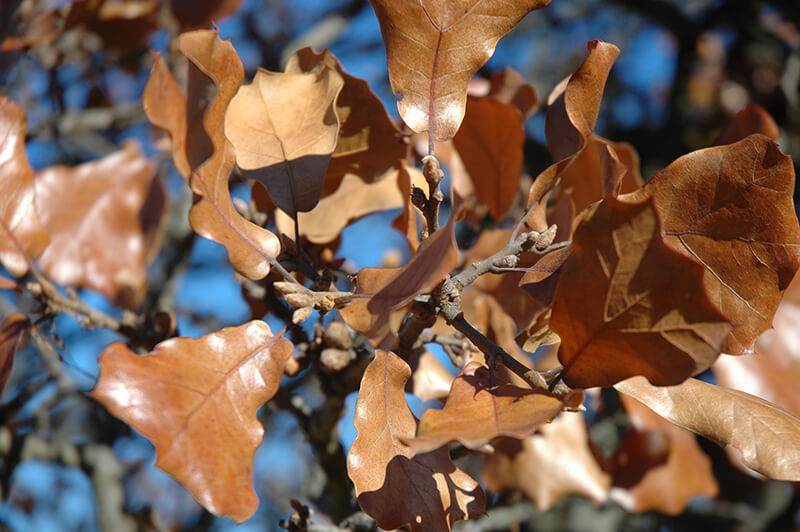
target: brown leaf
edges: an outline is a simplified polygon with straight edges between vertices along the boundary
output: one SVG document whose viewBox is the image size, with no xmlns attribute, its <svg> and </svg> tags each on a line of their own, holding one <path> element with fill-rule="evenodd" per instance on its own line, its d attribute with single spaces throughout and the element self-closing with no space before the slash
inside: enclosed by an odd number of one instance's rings
<svg viewBox="0 0 800 532">
<path fill-rule="evenodd" d="M 503 102 L 513 104 L 520 112 L 524 121 L 535 113 L 538 109 L 540 104 L 539 97 L 534 87 L 527 83 L 521 75 L 515 70 L 508 67 L 494 73 L 490 79 L 490 86 L 487 96 L 494 98 Z"/>
<path fill-rule="evenodd" d="M 492 217 L 497 223 L 511 206 L 518 192 L 523 160 L 523 146 L 526 138 L 521 115 L 514 105 L 490 98 L 477 98 L 469 97 L 466 106 L 466 113 L 461 127 L 453 138 L 454 144 L 474 185 L 480 200 L 487 205 Z"/>
<path fill-rule="evenodd" d="M 25 138 L 27 130 L 27 121 L 24 110 L 14 102 L 0 95 L 0 262 L 11 274 L 22 277 L 28 270 L 31 260 L 39 257 L 49 243 L 49 236 L 38 215 L 35 202 L 34 176 L 25 152 Z"/>
<path fill-rule="evenodd" d="M 223 129 L 225 110 L 241 84 L 244 75 L 242 63 L 229 41 L 222 41 L 216 31 L 202 30 L 181 35 L 178 48 L 191 62 L 186 110 L 191 118 L 186 118 L 186 158 L 193 170 L 189 184 L 200 199 L 191 209 L 189 217 L 193 229 L 199 234 L 224 246 L 227 250 L 229 260 L 234 269 L 249 279 L 261 279 L 270 272 L 270 262 L 280 252 L 280 242 L 274 234 L 243 218 L 236 210 L 231 201 L 228 180 L 235 163 L 235 153 L 232 145 L 226 139 Z M 180 119 L 173 121 L 162 114 L 162 120 L 179 130 Z"/>
<path fill-rule="evenodd" d="M 380 340 L 392 331 L 396 331 L 402 316 L 391 314 L 387 322 L 385 315 L 372 313 L 367 309 L 372 297 L 386 286 L 397 274 L 399 268 L 362 268 L 356 276 L 356 296 L 349 305 L 339 310 L 342 319 L 353 329 L 375 340 Z"/>
<path fill-rule="evenodd" d="M 608 474 L 604 473 L 595 460 L 589 447 L 588 432 L 582 415 L 565 413 L 560 415 L 551 423 L 540 426 L 539 433 L 531 435 L 520 441 L 505 440 L 495 445 L 496 451 L 487 458 L 482 475 L 489 491 L 494 492 L 509 489 L 518 489 L 541 510 L 547 509 L 564 496 L 575 495 L 583 496 L 598 504 L 607 498 L 611 480 Z"/>
<path fill-rule="evenodd" d="M 27 331 L 30 325 L 30 321 L 25 314 L 17 312 L 7 316 L 0 327 L 0 395 L 4 389 L 13 367 L 15 356 L 24 346 L 27 340 Z"/>
<path fill-rule="evenodd" d="M 648 469 L 634 485 L 612 490 L 612 497 L 630 512 L 656 511 L 669 515 L 681 515 L 691 497 L 702 496 L 715 497 L 718 492 L 718 486 L 711 467 L 711 459 L 700 449 L 695 437 L 692 433 L 666 421 L 638 401 L 621 393 L 620 398 L 635 430 L 623 444 L 623 449 L 629 451 L 625 444 L 638 434 L 651 434 L 663 435 L 668 446 L 666 461 Z M 617 477 L 614 484 L 619 486 Z"/>
<path fill-rule="evenodd" d="M 266 322 L 252 321 L 237 327 L 229 327 L 197 339 L 176 338 L 160 343 L 149 356 L 137 356 L 121 343 L 110 344 L 100 357 L 100 376 L 90 395 L 101 403 L 115 416 L 126 422 L 153 442 L 157 455 L 156 465 L 187 487 L 198 501 L 216 515 L 226 515 L 239 522 L 249 519 L 259 503 L 252 482 L 253 456 L 263 437 L 263 427 L 256 417 L 257 409 L 277 392 L 286 362 L 292 353 L 293 347 L 289 340 L 272 334 Z"/>
<path fill-rule="evenodd" d="M 313 243 L 323 244 L 333 241 L 346 226 L 371 213 L 402 207 L 408 202 L 408 194 L 403 190 L 400 172 L 408 172 L 415 185 L 420 186 L 426 183 L 422 173 L 416 168 L 408 167 L 403 163 L 402 168 L 394 171 L 380 180 L 367 184 L 359 177 L 353 174 L 346 174 L 334 193 L 321 199 L 311 212 L 298 214 L 300 234 Z M 294 234 L 294 223 L 288 216 L 276 213 L 276 228 L 284 234 Z"/>
<path fill-rule="evenodd" d="M 765 331 L 756 342 L 756 353 L 737 356 L 723 355 L 719 357 L 712 367 L 717 383 L 722 386 L 754 395 L 779 406 L 800 418 L 800 395 L 797 389 L 800 378 L 800 343 L 798 343 L 798 333 L 800 329 L 800 305 L 786 301 L 782 301 L 773 319 L 774 329 Z"/>
<path fill-rule="evenodd" d="M 414 436 L 416 422 L 404 398 L 404 386 L 411 373 L 407 364 L 394 353 L 376 350 L 374 359 L 367 368 L 363 376 L 356 405 L 354 421 L 358 436 L 351 447 L 347 459 L 348 475 L 354 484 L 361 508 L 375 519 L 381 529 L 393 530 L 408 524 L 412 531 L 450 530 L 454 521 L 477 517 L 485 512 L 485 496 L 476 482 L 453 464 L 446 449 L 412 457 L 410 450 L 401 440 Z"/>
<path fill-rule="evenodd" d="M 675 384 L 709 367 L 719 353 L 721 345 L 731 326 L 703 291 L 703 266 L 671 249 L 662 239 L 660 223 L 652 202 L 625 203 L 609 196 L 585 216 L 575 231 L 571 254 L 561 272 L 554 300 L 550 328 L 562 338 L 559 359 L 564 366 L 564 380 L 570 387 L 583 388 L 611 385 L 633 375 L 644 375 L 652 382 L 660 385 Z"/>
<path fill-rule="evenodd" d="M 412 376 L 406 386 L 406 390 L 424 401 L 444 399 L 448 396 L 454 377 L 427 349 L 419 348 L 408 357 L 408 362 L 412 368 Z"/>
<path fill-rule="evenodd" d="M 327 63 L 321 63 L 311 72 L 294 72 L 274 73 L 260 68 L 251 84 L 243 86 L 232 100 L 225 117 L 225 133 L 236 148 L 237 164 L 248 178 L 256 179 L 264 184 L 276 205 L 293 218 L 300 212 L 307 212 L 314 208 L 321 196 L 325 174 L 336 144 L 340 121 L 336 113 L 335 101 L 344 84 L 342 76 Z"/>
<path fill-rule="evenodd" d="M 662 417 L 679 426 L 712 440 L 722 446 L 730 445 L 742 452 L 742 460 L 744 464 L 771 479 L 800 481 L 800 419 L 764 400 L 736 390 L 732 390 L 690 378 L 678 386 L 660 387 L 652 386 L 643 378 L 635 377 L 616 384 L 616 389 L 637 399 Z"/>
<path fill-rule="evenodd" d="M 751 104 L 738 112 L 714 144 L 721 145 L 730 144 L 742 140 L 752 134 L 762 134 L 773 140 L 777 139 L 781 133 L 778 126 L 768 112 L 762 107 L 756 104 Z"/>
<path fill-rule="evenodd" d="M 142 97 L 144 111 L 152 124 L 164 130 L 169 134 L 172 144 L 172 155 L 175 166 L 181 175 L 188 180 L 191 174 L 191 170 L 186 154 L 186 98 L 161 56 L 153 52 L 153 67 Z"/>
<path fill-rule="evenodd" d="M 74 167 L 58 166 L 49 167 L 36 174 L 35 183 L 37 208 L 44 224 L 51 236 L 51 242 L 39 260 L 40 267 L 59 284 L 86 287 L 99 291 L 122 306 L 136 308 L 146 293 L 146 271 L 148 255 L 146 226 L 157 229 L 164 213 L 164 204 L 149 219 L 145 216 L 149 195 L 163 193 L 155 176 L 155 165 L 144 156 L 135 144 L 131 143 L 102 159 Z"/>
<path fill-rule="evenodd" d="M 599 113 L 600 104 L 608 75 L 619 53 L 619 49 L 615 45 L 594 39 L 587 44 L 589 54 L 587 58 L 570 77 L 557 86 L 549 96 L 545 130 L 548 148 L 556 162 L 580 152 L 585 146 L 587 137 L 593 132 Z"/>
<path fill-rule="evenodd" d="M 297 51 L 289 60 L 285 70 L 294 73 L 315 72 L 326 66 L 337 72 L 343 78 L 344 84 L 335 102 L 336 112 L 340 122 L 338 136 L 325 179 L 327 188 L 329 182 L 337 182 L 347 174 L 355 174 L 368 183 L 372 183 L 390 170 L 398 159 L 405 159 L 409 146 L 388 114 L 383 104 L 365 80 L 352 76 L 345 71 L 337 58 L 328 49 L 318 54 L 308 47 Z"/>
<path fill-rule="evenodd" d="M 643 189 L 620 198 L 628 202 L 652 197 L 662 223 L 666 242 L 674 249 L 704 265 L 704 286 L 711 299 L 735 326 L 723 348 L 724 352 L 735 354 L 750 352 L 758 335 L 769 327 L 783 292 L 800 266 L 800 231 L 792 199 L 795 177 L 791 159 L 766 137 L 755 135 L 734 144 L 696 151 L 682 157 L 649 179 Z"/>
<path fill-rule="evenodd" d="M 511 384 L 492 385 L 489 370 L 477 362 L 470 362 L 454 380 L 443 410 L 428 409 L 423 415 L 415 438 L 406 440 L 412 454 L 428 452 L 439 448 L 452 441 L 456 441 L 471 449 L 478 449 L 496 437 L 503 436 L 522 438 L 531 434 L 537 427 L 552 420 L 564 407 L 565 401 L 545 391 L 519 387 Z"/>
<path fill-rule="evenodd" d="M 12 280 L 0 275 L 0 290 L 8 290 L 21 291 L 21 287 L 17 283 L 16 281 Z"/>
<path fill-rule="evenodd" d="M 405 236 L 412 254 L 416 253 L 420 245 L 417 227 L 417 219 L 420 211 L 413 204 L 411 200 L 414 185 L 417 183 L 420 174 L 419 170 L 404 163 L 400 167 L 398 177 L 398 185 L 401 191 L 404 195 L 404 201 L 403 208 L 392 223 L 392 227 L 398 230 Z"/>
<path fill-rule="evenodd" d="M 205 28 L 231 15 L 238 7 L 242 0 L 170 0 L 170 8 L 173 14 L 179 23 L 181 32 L 189 30 Z"/>
<path fill-rule="evenodd" d="M 468 81 L 491 56 L 499 39 L 519 22 L 528 12 L 546 6 L 550 0 L 528 0 L 506 3 L 460 0 L 456 2 L 440 0 L 425 0 L 421 2 L 399 2 L 391 0 L 370 0 L 379 20 L 387 52 L 388 69 L 393 92 L 398 95 L 398 110 L 405 123 L 415 132 L 427 131 L 430 140 L 446 140 L 454 136 L 464 116 Z"/>
</svg>

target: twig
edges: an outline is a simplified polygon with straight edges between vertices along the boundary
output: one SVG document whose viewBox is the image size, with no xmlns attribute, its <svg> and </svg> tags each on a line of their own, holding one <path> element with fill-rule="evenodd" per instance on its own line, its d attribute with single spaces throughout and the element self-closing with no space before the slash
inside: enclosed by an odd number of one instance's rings
<svg viewBox="0 0 800 532">
<path fill-rule="evenodd" d="M 428 184 L 428 193 L 427 198 L 421 189 L 415 187 L 412 191 L 412 202 L 422 213 L 426 221 L 426 227 L 423 233 L 423 240 L 439 228 L 439 208 L 444 198 L 440 187 L 440 183 L 444 175 L 440 167 L 438 159 L 431 154 L 423 157 L 423 174 Z"/>
<path fill-rule="evenodd" d="M 40 275 L 37 282 L 28 283 L 26 287 L 31 294 L 40 299 L 45 306 L 47 313 L 55 315 L 62 311 L 76 318 L 85 327 L 100 327 L 122 332 L 125 327 L 134 327 L 135 316 L 131 313 L 124 314 L 121 321 L 89 306 L 77 296 L 69 298 L 62 295 L 53 284 Z"/>
</svg>

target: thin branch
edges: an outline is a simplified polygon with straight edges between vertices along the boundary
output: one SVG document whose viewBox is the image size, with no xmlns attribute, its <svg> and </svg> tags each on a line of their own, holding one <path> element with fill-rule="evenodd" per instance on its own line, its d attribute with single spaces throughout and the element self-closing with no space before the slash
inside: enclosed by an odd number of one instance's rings
<svg viewBox="0 0 800 532">
<path fill-rule="evenodd" d="M 438 159 L 431 154 L 423 157 L 423 174 L 428 184 L 428 193 L 427 198 L 421 189 L 415 187 L 412 191 L 412 202 L 422 213 L 426 221 L 426 227 L 423 233 L 423 240 L 439 228 L 439 212 L 440 206 L 444 198 L 440 187 L 440 183 L 444 175 L 440 167 Z"/>
</svg>

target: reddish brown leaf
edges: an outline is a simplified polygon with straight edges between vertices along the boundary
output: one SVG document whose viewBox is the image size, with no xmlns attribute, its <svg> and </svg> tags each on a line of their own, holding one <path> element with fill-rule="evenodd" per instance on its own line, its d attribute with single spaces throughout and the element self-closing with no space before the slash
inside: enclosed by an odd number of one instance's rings
<svg viewBox="0 0 800 532">
<path fill-rule="evenodd" d="M 666 461 L 651 468 L 632 486 L 621 488 L 614 488 L 611 493 L 613 498 L 631 512 L 655 511 L 670 515 L 677 515 L 683 512 L 687 503 L 692 497 L 701 496 L 715 497 L 718 492 L 718 486 L 711 467 L 711 460 L 700 448 L 693 434 L 664 420 L 640 402 L 621 393 L 620 398 L 635 430 L 631 435 L 651 433 L 663 435 L 668 447 Z M 630 451 L 623 442 L 623 449 Z M 617 478 L 614 485 L 618 485 Z"/>
<path fill-rule="evenodd" d="M 353 329 L 375 340 L 381 340 L 391 331 L 396 331 L 400 321 L 404 312 L 391 314 L 387 320 L 384 315 L 371 313 L 368 309 L 368 305 L 374 295 L 382 290 L 397 274 L 400 268 L 362 268 L 356 276 L 356 296 L 349 305 L 339 310 L 342 319 Z"/>
<path fill-rule="evenodd" d="M 21 287 L 13 280 L 7 278 L 3 276 L 0 276 L 0 290 L 11 290 L 20 291 Z"/>
<path fill-rule="evenodd" d="M 24 346 L 27 340 L 27 331 L 30 325 L 30 322 L 26 315 L 17 312 L 7 316 L 0 327 L 0 395 L 4 389 L 13 367 L 14 360 L 16 355 Z"/>
<path fill-rule="evenodd" d="M 565 401 L 545 391 L 519 387 L 511 384 L 491 385 L 489 370 L 478 363 L 470 362 L 454 380 L 446 403 L 443 410 L 428 409 L 423 415 L 415 438 L 406 440 L 412 454 L 428 452 L 439 448 L 452 441 L 456 441 L 471 449 L 477 449 L 499 436 L 522 438 L 531 434 L 537 427 L 552 420 L 564 407 Z"/>
<path fill-rule="evenodd" d="M 416 422 L 404 398 L 404 386 L 411 373 L 407 364 L 393 353 L 377 350 L 374 359 L 365 371 L 359 392 L 354 420 L 358 435 L 348 454 L 347 461 L 348 474 L 355 486 L 361 508 L 376 519 L 379 528 L 392 530 L 408 524 L 412 531 L 450 530 L 454 521 L 477 517 L 485 512 L 485 496 L 476 482 L 453 464 L 446 449 L 412 457 L 410 450 L 401 440 L 414 436 Z"/>
<path fill-rule="evenodd" d="M 587 44 L 589 54 L 587 58 L 570 77 L 558 85 L 549 96 L 545 132 L 548 148 L 556 162 L 580 152 L 585 146 L 587 137 L 593 132 L 599 113 L 600 104 L 608 75 L 619 53 L 619 49 L 615 45 L 594 39 Z"/>
<path fill-rule="evenodd" d="M 353 174 L 346 174 L 334 193 L 321 199 L 311 212 L 298 214 L 300 234 L 313 243 L 323 244 L 333 241 L 346 226 L 371 213 L 402 207 L 408 202 L 409 195 L 403 186 L 401 172 L 406 172 L 417 186 L 427 186 L 425 179 L 419 169 L 408 167 L 403 162 L 401 170 L 395 170 L 380 180 L 367 184 L 359 177 Z M 286 215 L 276 212 L 276 226 L 279 231 L 288 235 L 294 235 L 294 222 Z"/>
<path fill-rule="evenodd" d="M 564 380 L 569 386 L 583 388 L 611 385 L 633 375 L 644 375 L 653 383 L 662 385 L 675 384 L 709 367 L 717 356 L 731 326 L 703 291 L 703 266 L 677 253 L 662 240 L 660 223 L 651 200 L 629 205 L 609 196 L 585 216 L 575 231 L 571 255 L 562 269 L 554 300 L 550 328 L 562 338 L 559 359 L 564 366 Z"/>
<path fill-rule="evenodd" d="M 752 134 L 762 134 L 773 140 L 777 139 L 780 135 L 780 130 L 774 120 L 764 108 L 756 104 L 751 104 L 738 112 L 725 130 L 720 136 L 714 144 L 721 145 L 729 144 L 740 141 Z"/>
<path fill-rule="evenodd" d="M 413 204 L 411 200 L 414 185 L 416 184 L 420 174 L 418 169 L 410 167 L 408 164 L 403 163 L 400 167 L 398 177 L 398 185 L 404 196 L 404 201 L 403 208 L 392 223 L 392 227 L 398 230 L 405 236 L 412 254 L 416 253 L 420 245 L 417 227 L 418 210 Z"/>
<path fill-rule="evenodd" d="M 774 328 L 763 333 L 756 343 L 756 353 L 737 356 L 722 355 L 712 366 L 717 383 L 725 387 L 751 394 L 778 405 L 796 416 L 800 417 L 800 395 L 797 388 L 800 381 L 800 344 L 798 336 L 800 329 L 800 305 L 783 300 L 778 308 L 773 321 Z"/>
<path fill-rule="evenodd" d="M 121 343 L 110 344 L 100 357 L 100 373 L 97 385 L 89 394 L 104 405 L 112 414 L 126 422 L 153 442 L 157 455 L 156 465 L 187 487 L 201 504 L 217 515 L 226 515 L 239 522 L 249 519 L 259 503 L 252 482 L 253 456 L 263 437 L 263 427 L 256 417 L 257 409 L 277 392 L 285 364 L 293 350 L 292 344 L 284 338 L 272 334 L 267 324 L 260 321 L 253 321 L 238 327 L 229 327 L 197 339 L 176 338 L 161 342 L 150 356 L 137 356 Z"/>
<path fill-rule="evenodd" d="M 27 121 L 24 110 L 14 102 L 0 95 L 0 263 L 13 275 L 22 276 L 28 271 L 30 260 L 38 258 L 49 243 L 49 236 L 38 215 L 35 202 L 34 176 L 25 153 L 25 138 L 27 130 Z"/>
<path fill-rule="evenodd" d="M 162 57 L 158 53 L 153 53 L 153 67 L 142 97 L 144 111 L 152 124 L 166 131 L 171 138 L 173 160 L 176 168 L 185 179 L 189 179 L 191 171 L 186 154 L 186 98 L 168 68 Z"/>
<path fill-rule="evenodd" d="M 488 457 L 482 474 L 487 484 L 487 489 L 492 492 L 516 488 L 522 492 L 543 511 L 564 496 L 575 495 L 583 496 L 599 504 L 607 498 L 611 480 L 609 476 L 600 469 L 588 445 L 588 433 L 584 419 L 580 414 L 562 413 L 553 422 L 540 426 L 539 433 L 531 435 L 520 441 L 504 440 L 495 445 L 496 451 Z"/>
<path fill-rule="evenodd" d="M 155 182 L 155 165 L 146 158 L 135 144 L 126 144 L 122 149 L 102 159 L 74 167 L 54 166 L 38 172 L 35 181 L 37 208 L 51 237 L 51 242 L 39 260 L 40 267 L 59 284 L 87 287 L 99 291 L 121 305 L 131 308 L 137 307 L 146 291 L 146 271 L 148 250 L 145 223 L 152 229 L 157 229 L 165 209 L 151 213 L 154 217 L 149 220 L 144 216 L 149 194 L 161 194 L 159 181 Z"/>
<path fill-rule="evenodd" d="M 307 212 L 314 208 L 321 196 L 325 174 L 336 143 L 340 122 L 334 103 L 344 84 L 344 80 L 337 70 L 325 62 L 321 62 L 310 72 L 299 72 L 288 69 L 283 73 L 275 73 L 260 69 L 251 84 L 243 86 L 232 100 L 225 117 L 225 133 L 236 148 L 237 164 L 247 177 L 258 180 L 264 184 L 276 205 L 293 218 L 300 212 Z"/>
<path fill-rule="evenodd" d="M 328 49 L 321 53 L 315 53 L 310 47 L 299 50 L 290 58 L 285 71 L 298 73 L 318 71 L 324 65 L 339 73 L 345 83 L 335 102 L 336 112 L 340 122 L 338 137 L 325 178 L 327 190 L 329 182 L 336 183 L 346 174 L 355 174 L 366 182 L 371 183 L 392 169 L 398 159 L 404 159 L 408 150 L 408 145 L 387 112 L 381 101 L 371 89 L 366 81 L 351 75 L 346 72 L 337 58 Z"/>
<path fill-rule="evenodd" d="M 229 103 L 241 84 L 244 75 L 242 63 L 229 41 L 221 41 L 216 31 L 202 30 L 181 35 L 178 47 L 190 61 L 189 87 L 186 108 L 191 118 L 185 118 L 187 131 L 185 139 L 187 162 L 193 169 L 190 181 L 191 188 L 200 198 L 190 211 L 190 222 L 197 233 L 226 247 L 230 263 L 239 273 L 251 279 L 265 278 L 270 269 L 270 262 L 280 252 L 280 243 L 275 235 L 243 218 L 234 208 L 230 196 L 228 180 L 235 163 L 234 149 L 225 137 L 223 129 L 224 115 Z M 159 122 L 170 131 L 174 131 L 175 138 L 179 138 L 182 118 L 159 113 Z M 180 154 L 176 160 L 176 166 L 180 164 Z M 209 90 L 214 94 L 213 99 L 209 95 Z"/>
<path fill-rule="evenodd" d="M 189 30 L 206 28 L 213 23 L 217 22 L 231 15 L 238 7 L 242 0 L 170 0 L 170 7 L 173 14 L 180 24 L 180 31 L 183 32 Z"/>
<path fill-rule="evenodd" d="M 507 67 L 502 70 L 495 72 L 490 79 L 490 86 L 487 96 L 494 98 L 503 102 L 513 104 L 520 112 L 524 121 L 535 113 L 538 109 L 540 104 L 539 97 L 534 87 L 527 83 L 521 75 L 513 69 Z"/>
<path fill-rule="evenodd" d="M 529 12 L 546 6 L 550 0 L 528 0 L 506 3 L 460 0 L 456 2 L 440 0 L 425 0 L 421 2 L 399 2 L 391 0 L 370 0 L 379 19 L 386 50 L 391 87 L 398 96 L 398 110 L 405 123 L 416 132 L 428 131 L 430 142 L 452 138 L 461 124 L 465 111 L 467 86 L 470 79 L 491 56 L 499 39 L 513 27 Z"/>
<path fill-rule="evenodd" d="M 746 393 L 717 386 L 694 379 L 689 379 L 676 386 L 662 387 L 651 386 L 644 378 L 636 377 L 616 384 L 616 389 L 638 400 L 662 417 L 679 426 L 712 440 L 722 446 L 730 445 L 741 452 L 743 464 L 770 478 L 795 481 L 800 480 L 800 419 L 773 404 Z"/>
<path fill-rule="evenodd" d="M 738 143 L 694 152 L 680 158 L 648 180 L 643 189 L 620 198 L 629 202 L 652 197 L 662 223 L 665 239 L 672 248 L 704 265 L 704 287 L 713 301 L 735 326 L 722 350 L 734 354 L 750 352 L 757 336 L 769 327 L 783 293 L 800 265 L 800 231 L 792 199 L 795 177 L 791 159 L 766 137 L 755 134 Z"/>
<path fill-rule="evenodd" d="M 495 222 L 499 221 L 511 206 L 518 192 L 523 160 L 523 148 L 525 136 L 521 115 L 514 105 L 490 98 L 482 98 L 478 99 L 470 97 L 466 105 L 466 113 L 463 123 L 453 139 L 454 144 L 476 189 L 479 199 L 488 206 L 489 211 Z"/>
</svg>

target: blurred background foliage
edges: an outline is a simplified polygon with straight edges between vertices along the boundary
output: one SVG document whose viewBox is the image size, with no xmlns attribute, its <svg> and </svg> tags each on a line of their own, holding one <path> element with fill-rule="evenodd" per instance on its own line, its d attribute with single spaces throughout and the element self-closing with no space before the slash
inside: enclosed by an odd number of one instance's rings
<svg viewBox="0 0 800 532">
<path fill-rule="evenodd" d="M 34 170 L 54 164 L 72 165 L 104 156 L 132 138 L 150 155 L 158 158 L 172 206 L 164 249 L 150 269 L 151 289 L 145 306 L 169 298 L 177 315 L 180 335 L 194 336 L 248 320 L 251 314 L 221 247 L 191 235 L 185 216 L 191 201 L 185 185 L 157 144 L 160 137 L 147 123 L 140 100 L 152 63 L 151 49 L 162 53 L 177 71 L 186 66 L 169 48 L 178 31 L 216 24 L 223 38 L 232 40 L 250 78 L 259 67 L 279 71 L 298 47 L 330 48 L 350 73 L 367 80 L 393 116 L 397 116 L 388 82 L 384 46 L 373 10 L 366 0 L 191 0 L 116 2 L 97 0 L 3 0 L 0 4 L 0 92 L 24 106 L 29 120 L 27 151 Z M 795 0 L 555 0 L 548 8 L 532 13 L 499 43 L 495 55 L 478 73 L 484 77 L 507 66 L 517 69 L 544 97 L 584 59 L 588 40 L 600 38 L 618 45 L 622 52 L 609 78 L 597 131 L 604 137 L 631 142 L 640 153 L 645 178 L 686 152 L 710 146 L 735 113 L 750 103 L 760 104 L 774 117 L 783 132 L 779 142 L 786 154 L 800 153 L 800 7 Z M 255 517 L 241 526 L 206 513 L 183 488 L 155 467 L 151 444 L 86 399 L 77 398 L 31 346 L 19 356 L 0 405 L 1 488 L 0 525 L 13 530 L 130 530 L 140 526 L 165 529 L 270 530 L 291 513 L 289 498 L 328 504 L 350 485 L 347 478 L 327 479 L 318 455 L 292 416 L 268 404 L 261 410 L 267 437 L 256 455 L 255 476 L 261 504 Z M 563 499 L 547 512 L 538 512 L 531 503 L 503 495 L 494 499 L 505 506 L 479 521 L 459 523 L 457 529 L 591 530 L 792 529 L 798 525 L 798 490 L 782 482 L 761 482 L 733 469 L 722 451 L 705 440 L 700 444 L 712 457 L 721 492 L 719 500 L 695 500 L 683 515 L 630 514 L 611 501 L 598 508 L 578 498 Z M 388 228 L 394 213 L 379 213 L 346 228 L 337 255 L 348 259 L 354 269 L 409 255 L 402 236 Z M 119 338 L 107 331 L 85 331 L 74 319 L 60 315 L 52 325 L 70 381 L 81 390 L 91 389 L 97 374 L 97 357 L 106 343 Z M 544 146 L 544 113 L 542 109 L 527 122 L 526 171 L 533 175 L 552 162 Z M 619 421 L 598 419 L 591 434 L 599 446 L 613 445 Z M 353 438 L 351 393 L 337 434 L 345 453 Z M 309 406 L 338 415 L 338 407 L 325 408 L 324 389 L 301 390 Z M 1 294 L 0 314 L 33 304 Z M 120 312 L 102 297 L 85 291 L 87 302 L 112 314 Z M 241 183 L 233 194 L 246 199 L 249 193 Z M 274 315 L 265 317 L 275 329 L 283 326 Z M 425 405 L 409 397 L 416 415 Z"/>
</svg>

